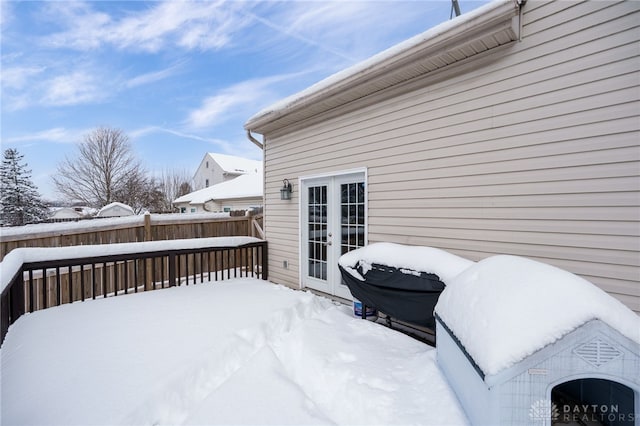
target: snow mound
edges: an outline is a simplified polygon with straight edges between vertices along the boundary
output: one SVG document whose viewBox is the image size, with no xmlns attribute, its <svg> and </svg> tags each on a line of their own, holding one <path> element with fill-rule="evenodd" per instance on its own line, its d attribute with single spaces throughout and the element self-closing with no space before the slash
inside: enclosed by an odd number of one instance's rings
<svg viewBox="0 0 640 426">
<path fill-rule="evenodd" d="M 164 424 L 224 425 L 241 424 L 280 425 L 340 424 L 467 424 L 464 413 L 437 364 L 433 348 L 383 326 L 354 318 L 351 309 L 307 292 L 297 291 L 264 281 L 247 278 L 166 289 L 59 306 L 22 316 L 11 326 L 0 352 L 2 379 L 1 424 L 127 425 Z"/>
<path fill-rule="evenodd" d="M 348 272 L 359 280 L 364 281 L 364 279 L 355 269 L 359 262 L 366 272 L 372 263 L 381 264 L 402 269 L 436 274 L 446 284 L 464 270 L 471 266 L 474 262 L 436 248 L 420 246 L 411 246 L 392 243 L 382 242 L 373 244 L 348 252 L 340 257 L 339 264 Z"/>
<path fill-rule="evenodd" d="M 591 320 L 599 319 L 635 342 L 640 343 L 640 318 L 624 305 L 588 281 L 562 269 L 521 257 L 502 255 L 487 258 L 478 262 L 453 279 L 440 296 L 435 312 L 446 324 L 486 375 L 492 375 L 511 366 Z"/>
</svg>

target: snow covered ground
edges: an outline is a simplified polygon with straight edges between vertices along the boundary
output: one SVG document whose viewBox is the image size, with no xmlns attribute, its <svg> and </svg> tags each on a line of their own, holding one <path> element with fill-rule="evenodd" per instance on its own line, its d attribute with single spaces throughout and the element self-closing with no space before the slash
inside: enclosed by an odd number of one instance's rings
<svg viewBox="0 0 640 426">
<path fill-rule="evenodd" d="M 466 424 L 466 418 L 435 361 L 435 349 L 375 323 L 354 318 L 351 310 L 312 294 L 253 279 L 240 279 L 221 283 L 200 284 L 62 306 L 25 315 L 12 325 L 1 350 L 1 422 L 5 425 L 32 424 L 298 424 Z"/>
</svg>

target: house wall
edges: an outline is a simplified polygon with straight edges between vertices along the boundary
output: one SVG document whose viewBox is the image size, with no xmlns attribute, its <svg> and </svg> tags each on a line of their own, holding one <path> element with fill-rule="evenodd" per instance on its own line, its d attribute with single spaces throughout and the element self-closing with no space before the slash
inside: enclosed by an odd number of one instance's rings
<svg viewBox="0 0 640 426">
<path fill-rule="evenodd" d="M 194 187 L 194 191 L 205 188 L 232 178 L 237 177 L 237 175 L 225 176 L 222 168 L 207 154 L 204 157 L 197 169 L 193 179 Z M 206 179 L 209 179 L 209 186 L 206 185 Z"/>
<path fill-rule="evenodd" d="M 233 199 L 217 200 L 208 202 L 206 206 L 209 211 L 219 212 L 224 210 L 225 207 L 228 207 L 232 210 L 246 210 L 253 207 L 259 207 L 263 205 L 263 197 L 255 197 L 253 198 Z"/>
<path fill-rule="evenodd" d="M 182 213 L 182 209 L 184 208 L 185 209 L 184 213 L 202 213 L 206 212 L 203 208 L 203 204 L 195 204 L 193 205 L 188 202 L 183 202 L 185 203 L 176 203 L 175 202 L 174 207 L 178 209 L 178 212 Z M 192 209 L 196 209 L 193 212 Z"/>
<path fill-rule="evenodd" d="M 191 204 L 187 202 L 183 203 L 176 203 L 175 206 L 180 211 L 181 208 L 185 208 L 187 213 L 222 212 L 225 207 L 229 207 L 233 210 L 246 210 L 253 207 L 259 207 L 263 205 L 263 197 L 255 197 L 253 198 L 232 199 L 220 200 L 214 200 L 207 202 L 204 207 L 202 204 Z M 196 209 L 192 212 L 191 209 Z"/>
<path fill-rule="evenodd" d="M 640 161 L 639 42 L 640 2 L 538 2 L 529 0 L 523 8 L 522 40 L 449 69 L 378 93 L 265 137 L 265 230 L 269 241 L 270 279 L 296 288 L 299 284 L 298 176 L 363 167 L 368 169 L 368 242 L 384 241 L 437 247 L 474 260 L 495 254 L 514 254 L 549 263 L 585 277 L 640 313 Z M 279 192 L 283 177 L 294 183 L 293 200 L 280 201 Z"/>
</svg>

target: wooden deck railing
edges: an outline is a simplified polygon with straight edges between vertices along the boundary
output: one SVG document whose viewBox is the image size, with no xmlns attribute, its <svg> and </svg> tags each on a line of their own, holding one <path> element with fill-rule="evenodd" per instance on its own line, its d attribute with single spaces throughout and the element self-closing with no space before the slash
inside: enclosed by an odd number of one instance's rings
<svg viewBox="0 0 640 426">
<path fill-rule="evenodd" d="M 267 278 L 267 241 L 256 241 L 234 246 L 222 246 L 174 249 L 160 249 L 140 251 L 136 248 L 148 243 L 132 243 L 127 253 L 56 260 L 44 260 L 24 262 L 4 288 L 0 296 L 0 346 L 3 341 L 10 325 L 25 313 L 73 302 L 115 296 L 176 286 L 243 277 Z"/>
</svg>

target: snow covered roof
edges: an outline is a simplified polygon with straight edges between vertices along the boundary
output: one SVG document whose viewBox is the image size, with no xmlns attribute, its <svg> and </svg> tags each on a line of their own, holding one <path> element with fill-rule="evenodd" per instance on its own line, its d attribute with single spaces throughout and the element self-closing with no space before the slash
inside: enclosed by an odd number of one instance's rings
<svg viewBox="0 0 640 426">
<path fill-rule="evenodd" d="M 113 202 L 109 204 L 108 204 L 103 207 L 98 211 L 97 216 L 101 216 L 106 212 L 112 209 L 121 209 L 126 211 L 133 215 L 135 214 L 133 208 L 123 203 L 117 202 Z"/>
<path fill-rule="evenodd" d="M 262 171 L 262 161 L 248 159 L 230 155 L 215 153 L 207 153 L 208 158 L 209 157 L 217 163 L 225 173 L 237 174 L 254 173 Z"/>
<path fill-rule="evenodd" d="M 511 366 L 595 318 L 600 320 L 633 341 L 640 344 L 640 318 L 627 307 L 588 281 L 562 269 L 521 257 L 501 255 L 487 258 L 468 268 L 450 282 L 439 298 L 435 311 L 486 375 L 493 375 Z"/>
<path fill-rule="evenodd" d="M 263 177 L 262 173 L 248 173 L 235 178 L 182 196 L 173 201 L 178 203 L 203 204 L 212 200 L 235 199 L 263 197 Z"/>
<path fill-rule="evenodd" d="M 494 1 L 449 21 L 444 22 L 426 31 L 384 51 L 362 62 L 335 74 L 300 92 L 284 99 L 262 110 L 249 119 L 244 125 L 245 129 L 264 134 L 268 132 L 305 119 L 414 78 L 437 70 L 480 53 L 514 41 L 518 36 L 518 26 L 514 19 L 520 10 L 516 0 L 494 0 Z"/>
<path fill-rule="evenodd" d="M 82 216 L 82 214 L 73 208 L 67 207 L 63 207 L 59 208 L 51 209 L 53 210 L 49 218 L 56 219 L 74 219 L 78 218 Z"/>
</svg>

